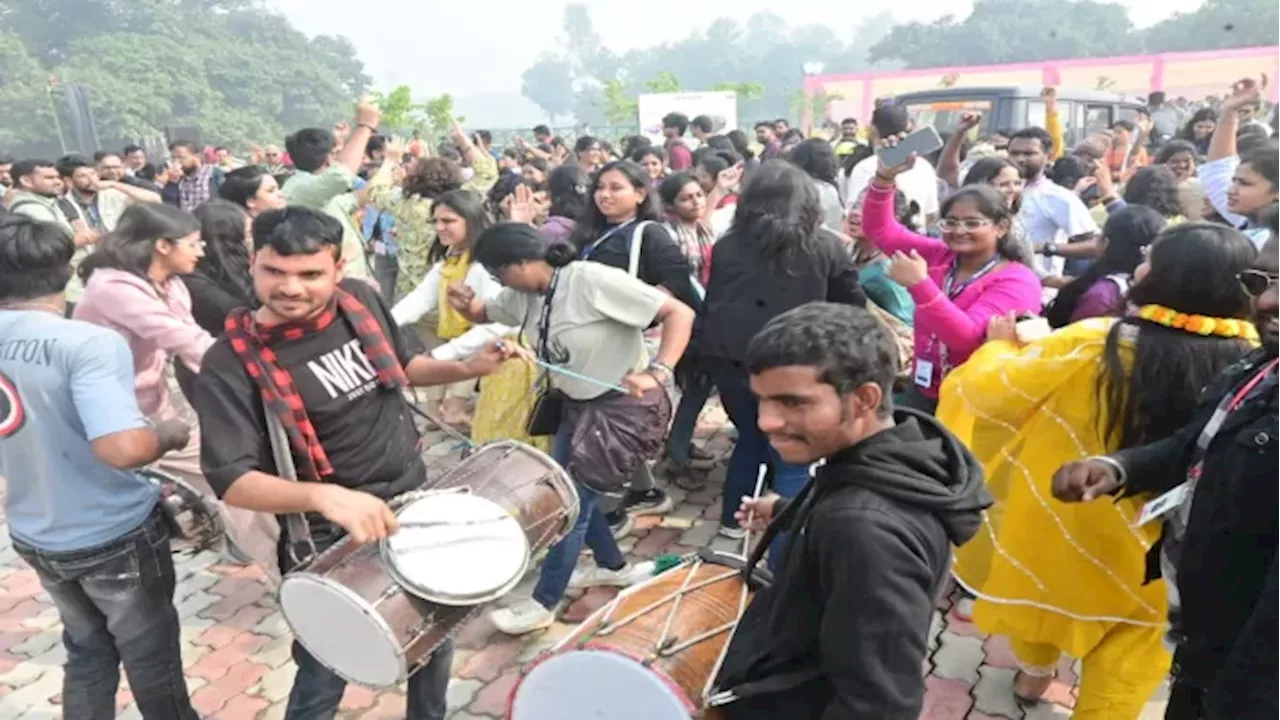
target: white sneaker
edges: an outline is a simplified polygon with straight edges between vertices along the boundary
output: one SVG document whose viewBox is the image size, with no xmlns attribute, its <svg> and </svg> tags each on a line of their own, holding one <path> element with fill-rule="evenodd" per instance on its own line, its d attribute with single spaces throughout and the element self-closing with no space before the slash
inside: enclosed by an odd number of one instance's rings
<svg viewBox="0 0 1280 720">
<path fill-rule="evenodd" d="M 616 587 L 623 588 L 652 578 L 655 566 L 651 560 L 639 563 L 630 563 L 618 570 L 610 570 L 596 566 L 576 570 L 571 577 L 568 587 L 572 589 L 584 589 L 594 587 Z"/>
<path fill-rule="evenodd" d="M 549 627 L 555 620 L 555 614 L 535 600 L 529 598 L 517 602 L 505 608 L 498 609 L 490 613 L 489 617 L 497 629 L 505 634 L 518 636 Z"/>
<path fill-rule="evenodd" d="M 740 527 L 729 527 L 724 525 L 720 525 L 717 532 L 721 536 L 735 541 L 744 539 L 746 533 L 745 529 Z"/>
</svg>

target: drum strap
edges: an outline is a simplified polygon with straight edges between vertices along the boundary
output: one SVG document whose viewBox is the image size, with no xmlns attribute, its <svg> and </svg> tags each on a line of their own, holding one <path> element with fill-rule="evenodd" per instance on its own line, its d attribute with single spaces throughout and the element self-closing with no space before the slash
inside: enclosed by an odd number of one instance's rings
<svg viewBox="0 0 1280 720">
<path fill-rule="evenodd" d="M 312 537 L 307 519 L 303 513 L 285 515 L 286 545 L 289 558 L 295 568 L 311 561 L 318 552 Z M 278 476 L 291 481 L 298 481 L 296 468 L 286 430 L 277 415 L 264 405 L 268 435 Z"/>
</svg>

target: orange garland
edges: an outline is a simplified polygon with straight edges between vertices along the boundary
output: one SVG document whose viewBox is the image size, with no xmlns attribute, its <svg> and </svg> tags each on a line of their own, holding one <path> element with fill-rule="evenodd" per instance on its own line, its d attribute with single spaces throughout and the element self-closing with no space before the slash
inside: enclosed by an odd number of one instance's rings
<svg viewBox="0 0 1280 720">
<path fill-rule="evenodd" d="M 1141 307 L 1136 314 L 1142 319 L 1169 328 L 1182 330 L 1205 337 L 1214 336 L 1229 338 L 1240 338 L 1257 343 L 1259 336 L 1253 324 L 1247 321 L 1231 318 L 1220 318 L 1179 312 L 1164 306 L 1152 304 Z"/>
</svg>

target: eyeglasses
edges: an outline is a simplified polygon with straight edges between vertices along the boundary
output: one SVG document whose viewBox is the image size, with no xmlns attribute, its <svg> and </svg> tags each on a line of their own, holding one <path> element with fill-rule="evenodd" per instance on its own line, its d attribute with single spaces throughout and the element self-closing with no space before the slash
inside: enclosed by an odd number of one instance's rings
<svg viewBox="0 0 1280 720">
<path fill-rule="evenodd" d="M 1248 269 L 1238 273 L 1237 278 L 1241 286 L 1248 295 L 1255 298 L 1261 295 L 1274 285 L 1280 282 L 1280 274 L 1272 273 L 1254 269 Z"/>
<path fill-rule="evenodd" d="M 939 227 L 944 231 L 955 231 L 961 229 L 968 231 L 977 230 L 992 224 L 991 220 L 984 218 L 968 218 L 960 220 L 949 218 L 945 218 L 939 221 Z"/>
</svg>

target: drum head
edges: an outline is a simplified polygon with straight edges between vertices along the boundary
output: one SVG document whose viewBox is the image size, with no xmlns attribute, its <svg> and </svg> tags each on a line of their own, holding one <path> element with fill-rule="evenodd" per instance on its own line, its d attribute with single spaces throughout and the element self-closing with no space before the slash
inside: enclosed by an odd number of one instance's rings
<svg viewBox="0 0 1280 720">
<path fill-rule="evenodd" d="M 507 717 L 511 720 L 597 720 L 601 718 L 612 720 L 689 720 L 692 709 L 683 693 L 668 679 L 627 656 L 610 650 L 589 648 L 556 654 L 541 661 L 524 677 L 514 692 Z"/>
<path fill-rule="evenodd" d="M 348 588 L 318 575 L 305 572 L 296 572 L 285 576 L 279 588 L 279 600 L 281 611 L 297 639 L 318 661 L 346 680 L 373 687 L 391 687 L 403 682 L 406 673 L 404 653 L 390 627 L 361 598 Z"/>
<path fill-rule="evenodd" d="M 429 601 L 449 605 L 475 605 L 500 597 L 517 584 L 526 571 L 530 558 L 528 541 L 520 522 L 501 506 L 486 498 L 464 493 L 435 495 L 413 502 L 397 513 L 402 529 L 383 543 L 383 558 L 393 577 L 409 592 Z"/>
</svg>

